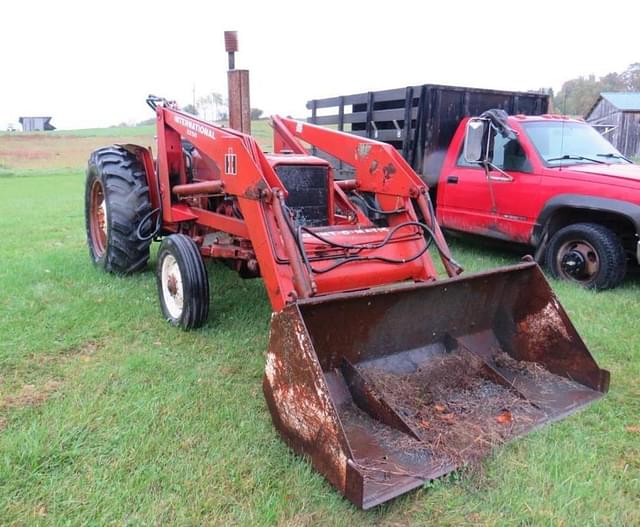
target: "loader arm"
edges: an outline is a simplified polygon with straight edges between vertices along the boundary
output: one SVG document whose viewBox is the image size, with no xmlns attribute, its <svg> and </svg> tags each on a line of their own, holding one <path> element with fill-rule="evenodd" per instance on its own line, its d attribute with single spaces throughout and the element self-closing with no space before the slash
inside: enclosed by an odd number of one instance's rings
<svg viewBox="0 0 640 527">
<path fill-rule="evenodd" d="M 429 252 L 432 242 L 437 247 L 449 275 L 457 274 L 460 269 L 453 260 L 426 201 L 427 188 L 403 160 L 389 146 L 370 140 L 360 141 L 349 135 L 277 117 L 281 149 L 285 145 L 295 156 L 264 155 L 254 138 L 234 130 L 216 126 L 179 111 L 173 104 L 164 101 L 156 106 L 158 133 L 157 175 L 147 166 L 150 187 L 157 188 L 161 198 L 161 213 L 165 232 L 185 232 L 197 237 L 202 255 L 210 257 L 250 258 L 254 254 L 275 312 L 300 299 L 388 285 L 399 282 L 436 280 L 437 273 Z M 297 158 L 301 167 L 324 166 L 327 173 L 327 223 L 322 227 L 306 225 L 301 217 L 295 218 L 288 201 L 290 192 L 278 174 L 279 166 L 295 164 Z M 375 225 L 351 203 L 339 183 L 333 181 L 332 170 L 326 161 L 308 155 L 301 142 L 306 141 L 356 166 L 356 179 L 353 183 L 358 190 L 374 193 L 386 216 L 386 226 L 380 227 Z M 192 145 L 208 172 L 207 178 L 194 180 L 185 163 L 183 145 L 185 139 Z M 235 200 L 239 214 L 230 216 L 212 208 L 210 200 Z M 232 250 L 211 233 L 218 231 L 233 235 L 236 241 Z M 316 191 L 304 187 L 301 179 L 292 201 Z M 418 221 L 413 199 L 420 207 L 425 223 Z M 242 237 L 250 241 L 250 246 L 242 245 Z"/>
<path fill-rule="evenodd" d="M 247 236 L 251 241 L 274 310 L 278 311 L 288 302 L 311 295 L 312 287 L 310 279 L 303 267 L 301 257 L 289 230 L 285 228 L 281 202 L 288 192 L 269 164 L 254 138 L 233 130 L 215 126 L 169 106 L 160 105 L 156 108 L 158 136 L 158 174 L 151 176 L 158 179 L 162 202 L 163 222 L 172 230 L 178 232 L 191 222 L 238 236 Z M 187 139 L 213 167 L 218 180 L 204 182 L 211 190 L 207 195 L 221 194 L 235 197 L 243 220 L 224 215 L 194 204 L 193 197 L 202 193 L 197 183 L 189 183 L 186 177 L 181 143 L 181 139 Z M 283 254 L 287 257 L 288 265 L 278 265 Z"/>
<path fill-rule="evenodd" d="M 323 151 L 346 164 L 353 166 L 355 170 L 355 181 L 348 185 L 361 192 L 369 192 L 375 194 L 383 209 L 388 210 L 398 207 L 398 198 L 402 198 L 406 207 L 412 209 L 411 199 L 415 200 L 424 220 L 433 232 L 443 265 L 449 276 L 455 276 L 463 271 L 462 267 L 454 261 L 435 216 L 430 200 L 426 183 L 420 179 L 410 166 L 394 147 L 385 143 L 278 116 L 273 116 L 272 121 L 276 149 L 285 146 L 295 152 L 306 152 L 301 140 Z"/>
</svg>

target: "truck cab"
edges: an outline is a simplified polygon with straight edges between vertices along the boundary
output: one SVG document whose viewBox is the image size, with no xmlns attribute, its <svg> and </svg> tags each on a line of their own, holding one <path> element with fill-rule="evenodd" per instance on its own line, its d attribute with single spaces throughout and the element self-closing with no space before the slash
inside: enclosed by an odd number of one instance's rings
<svg viewBox="0 0 640 527">
<path fill-rule="evenodd" d="M 545 262 L 553 275 L 592 288 L 604 289 L 618 285 L 625 276 L 628 262 L 637 263 L 640 258 L 640 167 L 626 158 L 586 122 L 558 115 L 509 116 L 503 113 L 503 123 L 495 123 L 489 118 L 467 118 L 461 121 L 451 142 L 441 169 L 436 192 L 437 221 L 448 230 L 475 234 L 535 246 L 537 259 Z"/>
</svg>

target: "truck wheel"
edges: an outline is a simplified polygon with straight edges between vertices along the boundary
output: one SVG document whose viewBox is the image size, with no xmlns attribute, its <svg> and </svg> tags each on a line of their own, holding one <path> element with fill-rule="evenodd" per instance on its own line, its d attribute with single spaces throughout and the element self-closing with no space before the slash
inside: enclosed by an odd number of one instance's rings
<svg viewBox="0 0 640 527">
<path fill-rule="evenodd" d="M 554 277 L 565 280 L 577 282 L 587 288 L 602 290 L 615 287 L 621 283 L 626 273 L 626 257 L 623 246 L 615 233 L 602 225 L 590 223 L 580 223 L 561 228 L 551 239 L 547 251 L 546 260 L 547 266 Z"/>
<path fill-rule="evenodd" d="M 165 238 L 161 244 L 158 255 L 156 278 L 162 313 L 166 320 L 175 326 L 179 326 L 186 330 L 199 327 L 207 320 L 209 308 L 209 288 L 206 268 L 197 246 L 191 238 L 181 234 L 174 234 Z"/>
<path fill-rule="evenodd" d="M 124 275 L 143 269 L 148 261 L 151 240 L 141 241 L 138 237 L 137 232 L 141 221 L 150 222 L 151 203 L 144 168 L 135 155 L 116 145 L 96 150 L 92 153 L 88 163 L 85 191 L 85 215 L 87 239 L 91 260 L 100 268 L 108 272 Z"/>
</svg>

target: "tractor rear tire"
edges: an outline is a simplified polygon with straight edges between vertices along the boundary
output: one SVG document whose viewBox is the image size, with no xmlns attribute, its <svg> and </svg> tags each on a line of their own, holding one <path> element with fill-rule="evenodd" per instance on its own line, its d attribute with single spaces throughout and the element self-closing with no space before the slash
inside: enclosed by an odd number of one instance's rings
<svg viewBox="0 0 640 527">
<path fill-rule="evenodd" d="M 186 330 L 192 329 L 202 326 L 208 318 L 209 306 L 209 288 L 207 272 L 202 257 L 196 244 L 191 238 L 181 234 L 175 234 L 167 237 L 162 242 L 158 253 L 156 277 L 161 309 L 164 318 L 174 326 L 179 326 Z"/>
<path fill-rule="evenodd" d="M 141 230 L 148 233 L 151 229 L 151 202 L 144 168 L 137 156 L 116 145 L 98 149 L 92 153 L 88 163 L 85 192 L 85 213 L 87 240 L 91 259 L 96 266 L 106 271 L 121 275 L 126 275 L 144 269 L 149 259 L 151 240 L 142 240 L 137 236 L 141 222 L 146 223 Z"/>
<path fill-rule="evenodd" d="M 546 253 L 546 264 L 553 277 L 564 280 L 575 282 L 589 289 L 603 290 L 614 288 L 622 282 L 626 274 L 626 256 L 622 243 L 616 234 L 605 226 L 593 223 L 579 223 L 564 227 L 555 233 L 549 243 Z"/>
</svg>

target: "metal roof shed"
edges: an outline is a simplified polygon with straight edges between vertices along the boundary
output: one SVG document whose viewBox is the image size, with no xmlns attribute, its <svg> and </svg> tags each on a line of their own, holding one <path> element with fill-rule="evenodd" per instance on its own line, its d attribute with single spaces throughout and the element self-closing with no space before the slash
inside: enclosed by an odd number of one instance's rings
<svg viewBox="0 0 640 527">
<path fill-rule="evenodd" d="M 48 131 L 55 130 L 54 126 L 49 123 L 52 117 L 48 116 L 25 116 L 19 118 L 19 121 L 22 126 L 24 132 L 37 131 Z"/>
<path fill-rule="evenodd" d="M 623 154 L 628 157 L 640 157 L 640 92 L 602 92 L 586 116 L 586 121 L 596 128 Z"/>
</svg>

